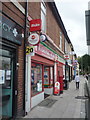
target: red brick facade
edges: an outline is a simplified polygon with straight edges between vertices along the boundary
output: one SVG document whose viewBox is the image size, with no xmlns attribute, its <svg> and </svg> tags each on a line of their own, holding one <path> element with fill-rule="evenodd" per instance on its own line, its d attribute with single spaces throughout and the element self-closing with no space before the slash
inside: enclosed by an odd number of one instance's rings
<svg viewBox="0 0 90 120">
<path fill-rule="evenodd" d="M 41 5 L 40 7 L 41 3 L 39 2 L 29 2 L 28 5 L 28 13 L 32 19 L 40 19 L 41 17 Z"/>
<path fill-rule="evenodd" d="M 53 13 L 51 8 L 50 7 L 48 3 L 44 4 L 46 5 L 46 34 L 53 40 L 55 44 L 59 47 L 60 43 L 60 30 L 62 32 L 61 28 L 60 28 L 58 23 Z M 28 5 L 28 12 L 29 16 L 33 19 L 41 19 L 41 3 L 40 2 L 36 2 L 32 3 L 34 2 L 29 2 Z M 64 35 L 63 33 L 62 47 L 62 51 L 64 52 Z M 55 49 L 54 49 L 59 55 L 63 56 L 63 55 L 59 50 Z M 48 44 L 50 47 L 50 44 L 46 42 L 44 43 Z M 52 46 L 51 48 L 53 48 Z"/>
<path fill-rule="evenodd" d="M 51 48 L 59 55 L 63 57 L 64 53 L 65 45 L 64 45 L 65 43 L 64 38 L 65 40 L 64 35 L 65 34 L 63 34 L 62 41 L 62 48 L 61 53 L 59 49 L 60 42 L 60 30 L 63 33 L 63 32 L 61 28 L 60 27 L 60 26 L 55 17 L 54 13 L 53 13 L 51 8 L 50 7 L 49 3 L 46 3 L 46 34 L 51 38 L 54 43 L 54 44 L 51 44 L 50 41 L 45 41 L 45 45 L 46 44 Z M 24 40 L 23 38 L 22 44 L 21 46 L 17 46 L 17 54 L 16 52 L 17 58 L 17 63 L 19 63 L 19 65 L 17 69 L 17 92 L 18 90 L 17 99 L 17 116 L 23 116 L 24 110 L 25 105 L 24 107 L 25 102 L 24 100 L 25 96 L 24 91 L 25 93 L 24 88 L 25 87 L 24 80 Z M 3 10 L 2 10 L 6 15 L 12 19 L 18 24 L 24 28 L 25 24 L 25 17 L 23 13 L 17 8 L 16 8 L 14 4 L 10 2 L 4 2 L 2 6 Z M 38 2 L 29 2 L 28 5 L 28 12 L 29 16 L 33 19 L 41 19 L 41 4 L 40 2 L 36 3 Z M 25 3 L 19 3 L 21 4 L 24 9 L 25 7 Z M 55 43 L 58 48 L 56 48 L 55 45 L 54 46 Z"/>
</svg>

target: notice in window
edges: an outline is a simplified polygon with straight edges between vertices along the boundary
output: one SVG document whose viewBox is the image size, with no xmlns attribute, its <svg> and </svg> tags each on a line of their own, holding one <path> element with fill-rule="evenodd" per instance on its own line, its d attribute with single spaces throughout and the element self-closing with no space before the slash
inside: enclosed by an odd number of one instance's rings
<svg viewBox="0 0 90 120">
<path fill-rule="evenodd" d="M 5 70 L 0 70 L 0 84 L 4 84 L 5 82 Z"/>
</svg>

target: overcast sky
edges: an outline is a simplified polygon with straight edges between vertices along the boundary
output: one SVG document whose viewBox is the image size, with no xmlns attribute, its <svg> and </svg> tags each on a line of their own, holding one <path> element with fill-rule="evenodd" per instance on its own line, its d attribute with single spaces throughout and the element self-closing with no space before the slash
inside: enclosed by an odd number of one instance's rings
<svg viewBox="0 0 90 120">
<path fill-rule="evenodd" d="M 78 55 L 76 56 L 81 56 L 89 52 L 88 51 L 86 40 L 86 30 L 85 26 L 86 28 L 85 23 L 85 10 L 88 10 L 88 1 L 90 0 L 55 0 L 57 7 L 63 22 L 69 37 L 74 47 L 75 53 Z"/>
</svg>

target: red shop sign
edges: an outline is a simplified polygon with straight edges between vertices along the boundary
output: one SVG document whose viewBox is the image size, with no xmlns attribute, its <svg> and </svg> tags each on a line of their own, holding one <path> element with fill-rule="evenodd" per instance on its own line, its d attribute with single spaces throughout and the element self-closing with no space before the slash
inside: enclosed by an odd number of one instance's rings
<svg viewBox="0 0 90 120">
<path fill-rule="evenodd" d="M 30 23 L 30 32 L 36 31 L 40 31 L 41 29 L 41 19 L 33 19 L 35 20 L 31 20 Z"/>
<path fill-rule="evenodd" d="M 55 54 L 51 51 L 42 45 L 40 43 L 35 51 L 35 53 L 36 53 L 42 56 L 55 61 L 55 60 L 57 56 L 56 54 Z"/>
<path fill-rule="evenodd" d="M 64 55 L 64 59 L 66 60 L 69 59 L 69 55 Z"/>
<path fill-rule="evenodd" d="M 37 45 L 39 42 L 39 35 L 35 33 L 31 34 L 28 38 L 28 42 L 33 45 Z"/>
</svg>

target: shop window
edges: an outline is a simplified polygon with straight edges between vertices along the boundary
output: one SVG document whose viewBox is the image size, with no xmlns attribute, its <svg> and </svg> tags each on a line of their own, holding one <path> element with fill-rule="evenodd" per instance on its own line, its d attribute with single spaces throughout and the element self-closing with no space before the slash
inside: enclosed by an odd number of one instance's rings
<svg viewBox="0 0 90 120">
<path fill-rule="evenodd" d="M 4 86 L 2 87 L 5 88 L 11 88 L 11 58 L 9 58 L 5 56 L 6 57 L 0 56 L 0 63 L 3 63 L 1 64 L 0 65 L 0 85 Z M 9 51 L 2 50 L 2 54 L 3 52 L 6 53 L 8 54 L 6 55 L 9 55 Z M 0 52 L 1 54 L 1 49 Z M 4 55 L 5 55 L 6 54 L 4 54 Z"/>
<path fill-rule="evenodd" d="M 42 65 L 38 64 L 32 63 L 31 70 L 31 82 L 32 96 L 33 96 L 42 91 Z"/>
<path fill-rule="evenodd" d="M 65 53 L 68 53 L 68 44 L 66 38 L 65 41 Z"/>
</svg>

